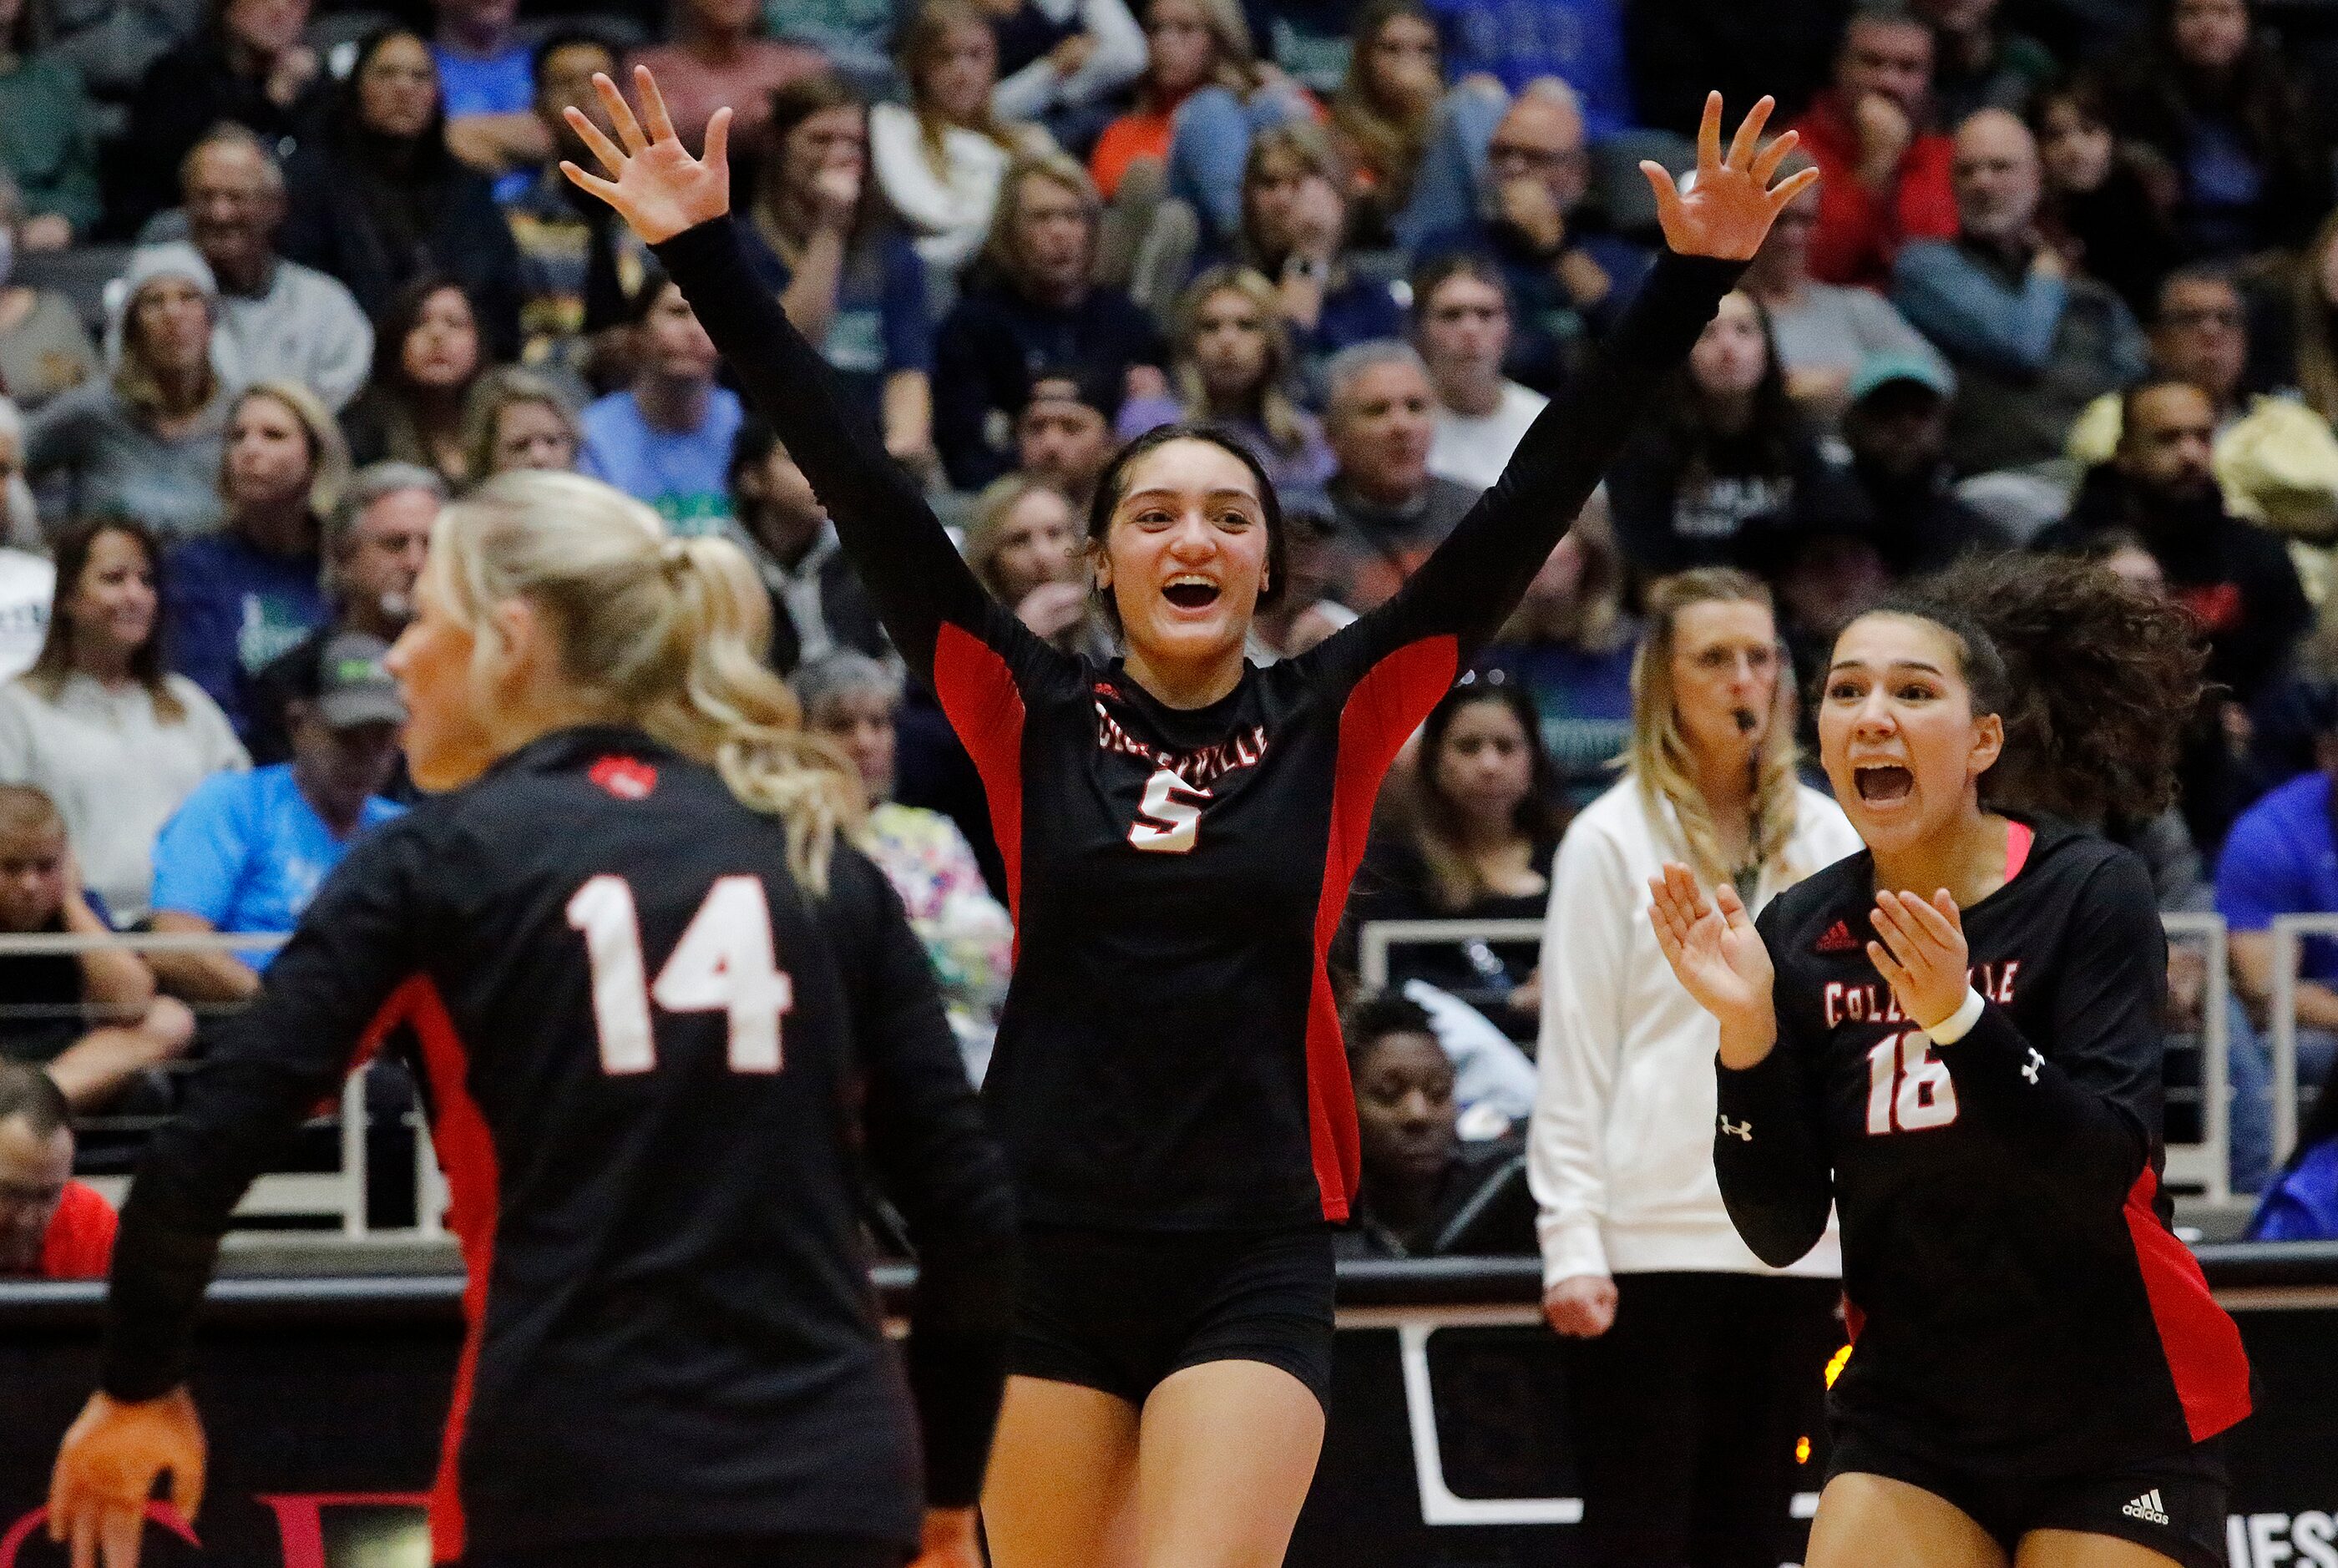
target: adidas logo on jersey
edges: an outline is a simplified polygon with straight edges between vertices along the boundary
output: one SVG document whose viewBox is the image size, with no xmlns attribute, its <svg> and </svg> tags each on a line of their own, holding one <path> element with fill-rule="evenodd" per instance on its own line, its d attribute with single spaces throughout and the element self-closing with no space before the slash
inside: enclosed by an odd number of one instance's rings
<svg viewBox="0 0 2338 1568">
<path fill-rule="evenodd" d="M 1860 945 L 1848 926 L 1847 920 L 1838 918 L 1814 944 L 1814 951 L 1822 954 L 1859 951 Z"/>
<path fill-rule="evenodd" d="M 2156 1524 L 2166 1525 L 2171 1524 L 2170 1518 L 2164 1509 L 2160 1491 L 2155 1488 L 2123 1505 L 2121 1512 L 2124 1515 Z"/>
</svg>

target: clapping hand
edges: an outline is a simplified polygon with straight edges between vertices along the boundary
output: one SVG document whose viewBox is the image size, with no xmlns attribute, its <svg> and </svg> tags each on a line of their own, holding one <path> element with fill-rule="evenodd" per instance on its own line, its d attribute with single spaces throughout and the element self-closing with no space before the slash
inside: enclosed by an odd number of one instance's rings
<svg viewBox="0 0 2338 1568">
<path fill-rule="evenodd" d="M 1648 916 L 1664 956 L 1692 997 L 1721 1024 L 1721 1056 L 1727 1066 L 1741 1070 L 1759 1063 L 1775 1043 L 1776 1029 L 1772 1000 L 1773 969 L 1766 948 L 1735 888 L 1724 882 L 1709 902 L 1687 866 L 1668 862 L 1660 876 L 1650 878 L 1652 899 Z"/>
<path fill-rule="evenodd" d="M 1951 895 L 1942 888 L 1929 902 L 1906 892 L 1879 892 L 1872 922 L 1878 939 L 1868 942 L 1869 957 L 1891 985 L 1903 1015 L 1928 1031 L 1950 1020 L 1964 1004 L 1969 986 L 1969 947 L 1961 928 L 1960 909 Z"/>
<path fill-rule="evenodd" d="M 1724 162 L 1720 144 L 1722 99 L 1717 92 L 1708 95 L 1699 132 L 1697 169 L 1689 188 L 1684 191 L 1661 164 L 1644 160 L 1639 166 L 1654 189 L 1661 226 L 1669 248 L 1682 255 L 1738 260 L 1749 260 L 1756 253 L 1777 215 L 1820 176 L 1815 169 L 1804 170 L 1773 188 L 1769 181 L 1799 138 L 1791 130 L 1763 146 L 1759 140 L 1775 103 L 1765 95 L 1740 124 Z"/>
<path fill-rule="evenodd" d="M 563 160 L 560 170 L 577 186 L 608 202 L 643 240 L 654 245 L 729 211 L 731 201 L 726 147 L 732 113 L 727 106 L 715 111 L 706 131 L 703 157 L 693 158 L 679 140 L 651 70 L 636 65 L 634 82 L 643 107 L 640 120 L 607 74 L 595 73 L 593 83 L 606 107 L 616 138 L 614 142 L 575 105 L 565 110 L 565 120 L 611 177 L 590 175 L 572 161 Z"/>
</svg>

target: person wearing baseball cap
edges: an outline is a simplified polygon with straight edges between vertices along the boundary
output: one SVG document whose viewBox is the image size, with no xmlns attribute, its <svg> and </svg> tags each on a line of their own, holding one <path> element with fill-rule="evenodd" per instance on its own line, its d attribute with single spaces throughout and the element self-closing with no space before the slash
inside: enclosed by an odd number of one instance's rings
<svg viewBox="0 0 2338 1568">
<path fill-rule="evenodd" d="M 154 851 L 153 925 L 157 932 L 290 934 L 312 896 L 361 833 L 405 809 L 380 794 L 398 767 L 406 711 L 398 686 L 384 666 L 388 648 L 378 638 L 345 631 L 329 639 L 319 653 L 311 686 L 290 706 L 291 760 L 244 773 L 217 774 L 203 782 L 161 830 Z M 195 1002 L 238 1002 L 256 992 L 273 949 L 156 954 L 154 966 L 166 989 Z"/>
</svg>

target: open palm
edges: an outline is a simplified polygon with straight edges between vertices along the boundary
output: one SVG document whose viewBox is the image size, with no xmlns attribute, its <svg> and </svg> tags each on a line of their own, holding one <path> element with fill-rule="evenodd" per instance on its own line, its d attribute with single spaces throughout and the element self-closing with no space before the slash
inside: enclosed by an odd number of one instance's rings
<svg viewBox="0 0 2338 1568">
<path fill-rule="evenodd" d="M 575 184 L 605 201 L 646 243 L 656 244 L 729 211 L 731 200 L 726 143 L 732 113 L 728 107 L 718 109 L 708 124 L 702 157 L 693 157 L 681 142 L 650 68 L 636 65 L 634 82 L 643 107 L 640 120 L 608 75 L 596 73 L 593 79 L 617 135 L 614 142 L 575 106 L 567 107 L 565 117 L 603 166 L 608 179 L 587 172 L 573 162 L 564 161 L 559 167 Z"/>
<path fill-rule="evenodd" d="M 1755 255 L 1777 215 L 1820 176 L 1815 169 L 1803 170 L 1773 189 L 1769 183 L 1799 139 L 1792 130 L 1763 145 L 1760 137 L 1775 105 L 1772 97 L 1761 98 L 1738 128 L 1724 160 L 1721 147 L 1722 97 L 1717 92 L 1708 94 L 1700 126 L 1697 171 L 1685 191 L 1659 163 L 1645 160 L 1639 165 L 1654 189 L 1661 228 L 1670 249 L 1682 255 L 1742 260 Z"/>
<path fill-rule="evenodd" d="M 1650 921 L 1665 957 L 1690 995 L 1724 1024 L 1759 1020 L 1771 1010 L 1773 970 L 1766 947 L 1735 890 L 1724 883 L 1708 901 L 1687 867 L 1668 863 L 1662 876 L 1651 878 Z"/>
</svg>

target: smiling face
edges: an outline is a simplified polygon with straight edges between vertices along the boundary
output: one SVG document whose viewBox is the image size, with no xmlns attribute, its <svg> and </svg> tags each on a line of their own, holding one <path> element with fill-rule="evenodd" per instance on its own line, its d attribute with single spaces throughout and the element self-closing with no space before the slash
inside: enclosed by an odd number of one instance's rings
<svg viewBox="0 0 2338 1568">
<path fill-rule="evenodd" d="M 1213 441 L 1175 438 L 1131 462 L 1122 476 L 1122 493 L 1095 561 L 1099 587 L 1113 596 L 1129 648 L 1154 664 L 1201 664 L 1222 659 L 1243 645 L 1266 583 L 1269 531 L 1256 480 L 1247 465 Z"/>
<path fill-rule="evenodd" d="M 1774 716 L 1781 658 L 1773 612 L 1755 600 L 1710 600 L 1685 605 L 1676 612 L 1668 671 L 1675 721 L 1684 739 L 1699 756 L 1719 758 L 1750 757 L 1765 740 Z"/>
<path fill-rule="evenodd" d="M 1978 809 L 1978 781 L 2001 751 L 2004 728 L 1998 715 L 1975 715 L 1959 640 L 1944 628 L 1912 615 L 1878 612 L 1855 619 L 1836 641 L 1818 717 L 1821 759 L 1833 792 L 1864 842 L 1881 857 L 1897 858 L 1950 832 L 1961 818 Z"/>
<path fill-rule="evenodd" d="M 86 564 L 64 606 L 77 644 L 124 654 L 141 648 L 152 634 L 159 603 L 153 562 L 137 537 L 110 528 L 99 534 L 92 543 Z"/>
</svg>

